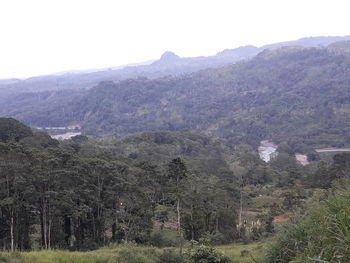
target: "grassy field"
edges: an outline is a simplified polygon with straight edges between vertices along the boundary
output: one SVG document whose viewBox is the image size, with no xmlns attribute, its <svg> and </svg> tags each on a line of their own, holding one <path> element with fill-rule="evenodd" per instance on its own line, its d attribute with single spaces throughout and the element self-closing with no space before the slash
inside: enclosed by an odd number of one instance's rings
<svg viewBox="0 0 350 263">
<path fill-rule="evenodd" d="M 129 245 L 122 245 L 124 246 L 119 246 L 99 249 L 94 251 L 84 252 L 73 252 L 58 250 L 23 252 L 6 252 L 0 253 L 0 262 L 13 263 L 113 263 L 117 262 L 124 263 L 152 263 L 159 262 L 158 259 L 161 253 L 160 249 L 149 247 L 145 247 Z"/>
<path fill-rule="evenodd" d="M 129 245 L 115 245 L 93 251 L 85 252 L 73 252 L 58 250 L 23 252 L 0 252 L 0 262 L 3 263 L 161 263 L 166 262 L 166 256 L 177 255 L 177 251 L 169 249 L 161 249 L 152 247 Z M 219 250 L 229 257 L 236 263 L 250 263 L 259 262 L 264 253 L 264 243 L 259 242 L 248 244 L 233 244 L 216 247 Z"/>
<path fill-rule="evenodd" d="M 253 242 L 255 243 L 245 244 L 238 243 L 220 246 L 217 247 L 217 249 L 224 253 L 227 256 L 232 259 L 234 263 L 248 263 L 261 262 L 264 256 L 266 245 L 266 243 L 260 242 Z"/>
</svg>

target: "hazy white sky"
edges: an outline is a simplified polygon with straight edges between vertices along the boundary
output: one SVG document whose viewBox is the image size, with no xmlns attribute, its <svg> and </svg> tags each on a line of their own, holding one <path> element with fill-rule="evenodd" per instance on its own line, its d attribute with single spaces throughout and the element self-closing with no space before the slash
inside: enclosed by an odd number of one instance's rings
<svg viewBox="0 0 350 263">
<path fill-rule="evenodd" d="M 73 69 L 83 69 L 115 66 L 158 58 L 164 51 L 170 50 L 181 56 L 212 55 L 224 49 L 250 44 L 258 46 L 270 43 L 296 39 L 309 36 L 350 35 L 350 0 L 344 0 L 143 0 L 0 0 L 0 78 L 17 77 L 25 77 Z"/>
</svg>

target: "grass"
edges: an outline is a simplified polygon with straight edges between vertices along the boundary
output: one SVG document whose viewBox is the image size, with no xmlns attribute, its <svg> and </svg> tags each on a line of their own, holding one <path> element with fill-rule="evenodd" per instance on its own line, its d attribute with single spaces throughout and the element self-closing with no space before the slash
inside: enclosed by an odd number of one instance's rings
<svg viewBox="0 0 350 263">
<path fill-rule="evenodd" d="M 163 249 L 147 246 L 139 246 L 131 244 L 125 245 L 113 245 L 93 251 L 83 252 L 73 252 L 61 250 L 38 251 L 24 252 L 0 252 L 0 263 L 161 263 L 160 258 L 164 250 Z M 230 258 L 236 263 L 254 263 L 253 259 L 257 260 L 254 262 L 260 262 L 264 254 L 264 242 L 257 242 L 245 245 L 238 243 L 220 246 L 215 247 Z"/>
<path fill-rule="evenodd" d="M 103 263 L 115 262 L 112 257 L 98 257 L 96 253 L 86 252 L 88 253 L 75 252 L 61 251 L 57 251 L 51 250 L 53 251 L 43 251 L 21 252 L 12 252 L 4 253 L 4 252 L 0 254 L 0 262 L 17 263 L 50 263 L 48 262 L 57 263 L 66 263 L 70 262 L 75 263 L 90 263 L 105 262 Z"/>
<path fill-rule="evenodd" d="M 159 262 L 158 260 L 161 250 L 156 248 L 131 245 L 119 245 L 117 246 L 113 246 L 106 248 L 102 248 L 94 251 L 82 252 L 72 252 L 61 250 L 38 251 L 24 252 L 0 252 L 0 262 L 13 263 L 152 263 Z"/>
<path fill-rule="evenodd" d="M 261 262 L 264 257 L 265 251 L 266 243 L 262 242 L 253 242 L 255 243 L 244 244 L 240 243 L 236 243 L 227 245 L 217 246 L 216 248 L 219 250 L 231 259 L 236 263 L 248 263 Z"/>
</svg>

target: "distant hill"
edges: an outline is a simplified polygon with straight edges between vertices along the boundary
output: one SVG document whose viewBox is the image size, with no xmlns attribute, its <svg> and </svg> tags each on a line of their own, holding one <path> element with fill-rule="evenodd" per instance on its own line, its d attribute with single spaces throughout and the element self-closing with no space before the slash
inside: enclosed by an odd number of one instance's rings
<svg viewBox="0 0 350 263">
<path fill-rule="evenodd" d="M 56 74 L 34 77 L 22 80 L 8 80 L 0 81 L 0 97 L 8 95 L 26 92 L 34 92 L 54 90 L 66 90 L 87 89 L 92 87 L 103 81 L 116 81 L 125 79 L 141 77 L 156 78 L 169 75 L 176 75 L 193 72 L 203 69 L 214 67 L 218 67 L 251 57 L 257 54 L 257 50 L 250 50 L 253 52 L 245 52 L 240 56 L 242 49 L 238 47 L 237 51 L 233 50 L 229 54 L 206 57 L 186 58 L 181 58 L 171 52 L 167 51 L 157 60 L 150 64 L 145 65 L 129 66 L 121 68 L 112 68 L 101 70 L 96 70 L 92 72 L 69 72 L 61 74 Z"/>
<path fill-rule="evenodd" d="M 261 47 L 261 49 L 274 49 L 287 46 L 293 46 L 314 47 L 322 47 L 327 46 L 333 43 L 343 41 L 348 41 L 350 40 L 350 36 L 322 36 L 318 37 L 310 37 L 302 38 L 298 40 L 294 41 L 290 41 L 271 44 Z"/>
<path fill-rule="evenodd" d="M 156 78 L 169 75 L 176 75 L 193 72 L 204 69 L 211 68 L 215 68 L 230 64 L 253 57 L 257 54 L 265 49 L 274 49 L 286 46 L 293 46 L 298 45 L 308 47 L 315 46 L 325 46 L 340 40 L 350 40 L 350 35 L 343 37 L 318 37 L 304 38 L 299 40 L 279 43 L 268 45 L 261 47 L 248 46 L 225 50 L 213 56 L 188 58 L 181 58 L 171 52 L 165 52 L 160 59 L 151 63 L 139 64 L 122 67 L 81 71 L 69 71 L 56 74 L 34 77 L 22 80 L 18 79 L 0 80 L 0 99 L 6 100 L 9 95 L 27 92 L 34 92 L 54 90 L 79 89 L 88 89 L 96 85 L 102 81 L 115 81 L 140 77 Z"/>
<path fill-rule="evenodd" d="M 347 52 L 341 51 L 349 44 L 343 43 L 340 50 L 337 46 L 310 48 L 289 46 L 274 50 L 265 50 L 251 60 L 215 69 L 210 69 L 175 77 L 170 76 L 157 79 L 138 78 L 116 82 L 103 82 L 92 89 L 69 95 L 63 92 L 17 97 L 1 109 L 1 114 L 13 116 L 31 125 L 44 126 L 59 126 L 80 123 L 86 134 L 98 135 L 105 134 L 126 134 L 144 131 L 161 130 L 196 130 L 223 138 L 230 146 L 246 143 L 257 146 L 262 139 L 271 139 L 280 144 L 285 143 L 284 148 L 299 152 L 307 152 L 313 145 L 338 147 L 350 144 L 350 138 L 348 132 L 350 128 L 350 58 Z"/>
<path fill-rule="evenodd" d="M 51 146 L 55 146 L 59 142 L 53 139 L 46 133 L 41 131 L 35 130 L 29 127 L 15 119 L 11 118 L 0 118 L 0 143 L 8 143 L 19 142 L 25 145 L 30 146 L 34 148 L 41 148 Z"/>
</svg>

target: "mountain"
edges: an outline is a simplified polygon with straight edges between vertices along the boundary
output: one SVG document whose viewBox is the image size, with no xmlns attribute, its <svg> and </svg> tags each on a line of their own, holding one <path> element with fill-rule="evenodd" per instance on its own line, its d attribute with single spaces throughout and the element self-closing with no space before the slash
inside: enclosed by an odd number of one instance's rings
<svg viewBox="0 0 350 263">
<path fill-rule="evenodd" d="M 285 47 L 274 50 L 265 50 L 251 60 L 220 68 L 203 70 L 198 72 L 179 76 L 171 76 L 155 79 L 142 78 L 125 80 L 117 82 L 103 82 L 91 89 L 68 95 L 62 92 L 26 95 L 8 102 L 1 110 L 1 115 L 9 115 L 36 126 L 66 126 L 72 124 L 81 124 L 84 133 L 93 135 L 110 134 L 127 134 L 144 131 L 159 130 L 196 130 L 225 139 L 230 146 L 246 143 L 256 147 L 262 139 L 272 139 L 289 151 L 307 152 L 316 145 L 321 146 L 334 146 L 338 147 L 350 144 L 350 138 L 347 132 L 350 128 L 350 90 L 348 86 L 350 82 L 350 58 L 347 52 L 342 51 L 348 43 L 343 43 L 340 50 L 333 46 L 312 48 L 298 47 Z"/>
<path fill-rule="evenodd" d="M 274 49 L 286 46 L 293 46 L 298 45 L 307 47 L 314 46 L 324 46 L 342 40 L 350 40 L 350 35 L 343 37 L 318 37 L 304 38 L 299 40 L 279 43 L 268 45 L 262 47 L 246 46 L 233 49 L 227 49 L 213 56 L 188 58 L 181 58 L 173 53 L 168 51 L 163 54 L 160 59 L 151 63 L 149 62 L 105 69 L 100 69 L 81 71 L 70 71 L 49 75 L 34 77 L 22 80 L 20 79 L 0 80 L 0 100 L 6 101 L 10 95 L 29 92 L 35 92 L 52 90 L 81 89 L 88 89 L 96 85 L 102 81 L 116 81 L 131 78 L 141 77 L 156 78 L 169 75 L 176 75 L 193 72 L 204 69 L 211 68 L 215 68 L 234 63 L 243 60 L 251 58 L 260 52 L 266 49 Z"/>
<path fill-rule="evenodd" d="M 34 77 L 22 80 L 18 79 L 0 81 L 0 98 L 11 95 L 27 92 L 36 92 L 54 90 L 65 90 L 88 89 L 96 85 L 102 81 L 115 81 L 132 78 L 141 77 L 156 78 L 169 75 L 175 75 L 198 71 L 199 70 L 212 67 L 218 67 L 236 62 L 236 61 L 254 56 L 258 52 L 246 52 L 242 55 L 240 55 L 242 49 L 238 48 L 223 56 L 222 55 L 205 57 L 187 58 L 181 58 L 173 53 L 168 51 L 163 54 L 160 59 L 148 64 L 112 68 L 82 72 L 76 71 L 70 71 L 63 73 Z"/>
<path fill-rule="evenodd" d="M 161 57 L 159 61 L 159 62 L 164 63 L 171 63 L 179 60 L 181 58 L 174 53 L 170 51 L 166 51 Z"/>
<path fill-rule="evenodd" d="M 350 36 L 321 36 L 319 37 L 309 37 L 298 39 L 300 40 L 291 41 L 276 43 L 263 46 L 261 49 L 274 49 L 283 47 L 288 46 L 295 46 L 314 47 L 318 47 L 327 46 L 335 42 L 348 41 L 350 40 Z"/>
</svg>

